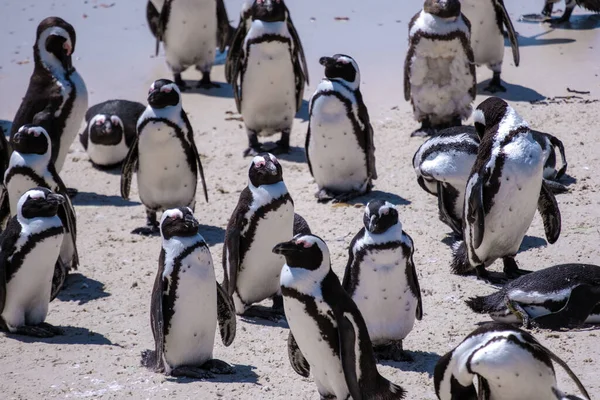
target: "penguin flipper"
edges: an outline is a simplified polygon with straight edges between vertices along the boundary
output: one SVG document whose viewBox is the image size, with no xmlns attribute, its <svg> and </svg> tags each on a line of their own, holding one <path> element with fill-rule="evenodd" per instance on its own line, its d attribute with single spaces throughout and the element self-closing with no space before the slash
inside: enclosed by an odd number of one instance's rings
<svg viewBox="0 0 600 400">
<path fill-rule="evenodd" d="M 234 74 L 234 67 L 239 61 L 239 54 L 242 50 L 243 44 L 247 33 L 246 30 L 246 22 L 244 18 L 240 18 L 239 24 L 235 32 L 230 44 L 225 65 L 225 75 L 227 83 L 233 84 Z"/>
<path fill-rule="evenodd" d="M 412 45 L 409 44 L 409 50 L 408 50 L 404 65 L 404 95 L 405 101 L 411 101 L 411 95 L 410 76 L 411 68 L 410 66 L 412 59 L 414 51 L 411 51 Z"/>
<path fill-rule="evenodd" d="M 61 207 L 65 217 L 67 226 L 65 227 L 72 240 L 74 253 L 72 263 L 66 267 L 73 267 L 75 270 L 79 264 L 79 259 L 76 241 L 77 232 L 76 223 L 76 215 L 65 185 L 60 176 L 56 171 L 54 164 L 51 161 L 47 168 L 58 187 L 58 193 L 64 197 L 65 201 Z"/>
<path fill-rule="evenodd" d="M 300 111 L 302 104 L 305 85 L 305 78 L 299 58 L 297 52 L 293 58 L 293 64 L 295 80 L 295 90 L 296 108 L 296 112 Z"/>
<path fill-rule="evenodd" d="M 232 36 L 233 29 L 229 23 L 229 20 L 224 2 L 223 0 L 216 0 L 217 18 L 217 41 L 219 48 L 220 52 L 224 52 L 226 48 L 229 44 Z"/>
<path fill-rule="evenodd" d="M 161 250 L 158 263 L 158 269 L 151 297 L 151 325 L 153 336 L 155 343 L 155 353 L 153 356 L 154 365 L 145 365 L 150 369 L 159 372 L 164 371 L 163 359 L 164 345 L 164 324 L 163 303 L 163 299 L 165 288 L 165 283 L 166 279 L 163 278 L 164 267 L 165 263 L 165 253 L 164 249 Z"/>
<path fill-rule="evenodd" d="M 231 216 L 227 226 L 222 257 L 222 263 L 224 270 L 224 279 L 223 284 L 225 289 L 229 296 L 233 296 L 237 285 L 237 277 L 238 271 L 241 261 L 240 251 L 241 233 L 242 229 L 249 222 L 245 219 L 245 215 L 249 209 L 249 206 L 252 202 L 252 195 L 247 186 L 240 195 L 238 203 Z M 235 310 L 240 312 L 244 310 Z"/>
<path fill-rule="evenodd" d="M 504 26 L 506 27 L 511 45 L 515 66 L 519 66 L 520 61 L 520 57 L 518 39 L 511 20 L 503 0 L 496 0 L 496 6 L 499 10 L 501 15 Z"/>
<path fill-rule="evenodd" d="M 6 228 L 0 236 L 0 314 L 3 312 L 6 300 L 6 291 L 9 278 L 14 272 L 10 262 L 8 260 L 14 253 L 16 244 L 19 238 L 21 230 L 21 226 L 16 217 L 12 217 L 9 221 Z M 0 318 L 0 323 L 1 322 L 1 315 Z"/>
<path fill-rule="evenodd" d="M 136 169 L 137 171 L 139 153 L 138 155 L 138 138 L 136 137 L 133 143 L 129 149 L 127 156 L 123 162 L 121 174 L 121 195 L 124 199 L 128 199 L 130 194 L 130 188 L 133 174 Z"/>
<path fill-rule="evenodd" d="M 555 176 L 554 181 L 558 181 L 566 172 L 568 164 L 566 158 L 564 146 L 561 140 L 560 140 L 554 136 L 547 133 L 544 133 L 549 139 L 552 146 L 559 149 L 561 156 L 562 162 L 562 166 Z"/>
<path fill-rule="evenodd" d="M 187 115 L 183 109 L 181 112 L 181 116 L 186 126 L 187 130 L 187 138 L 192 148 L 197 165 L 198 171 L 199 171 L 202 183 L 204 195 L 206 202 L 208 202 L 208 193 L 203 168 L 198 150 L 196 146 L 193 134 L 193 129 Z"/>
<path fill-rule="evenodd" d="M 441 220 L 450 226 L 450 228 L 456 233 L 462 236 L 462 226 L 461 222 L 452 216 L 448 210 L 447 199 L 447 195 L 444 186 L 442 182 L 438 181 L 437 183 L 438 205 L 440 217 Z"/>
<path fill-rule="evenodd" d="M 354 266 L 354 252 L 353 250 L 358 240 L 364 236 L 366 228 L 364 226 L 354 237 L 351 242 L 348 249 L 348 260 L 345 271 L 342 281 L 342 287 L 346 293 L 348 293 L 351 298 L 354 293 L 357 284 L 356 277 L 351 273 L 354 271 L 358 272 L 357 267 Z"/>
<path fill-rule="evenodd" d="M 308 378 L 310 374 L 310 366 L 306 359 L 303 355 L 296 342 L 290 329 L 288 337 L 288 355 L 291 365 L 295 372 L 304 377 Z"/>
<path fill-rule="evenodd" d="M 88 137 L 89 137 L 88 133 L 90 128 L 89 123 L 88 123 L 85 128 L 80 134 L 79 136 L 80 142 L 85 150 L 87 151 L 88 147 Z"/>
<path fill-rule="evenodd" d="M 307 235 L 313 234 L 312 233 L 308 224 L 306 220 L 300 215 L 296 213 L 294 215 L 294 223 L 293 232 L 294 236 L 298 234 Z"/>
<path fill-rule="evenodd" d="M 473 228 L 473 235 L 472 239 L 474 248 L 477 249 L 482 243 L 485 231 L 485 216 L 483 206 L 483 194 L 484 176 L 480 172 L 477 177 L 476 181 L 472 187 L 469 197 L 464 201 L 468 201 L 468 209 L 469 213 L 464 217 Z"/>
<path fill-rule="evenodd" d="M 307 85 L 309 85 L 309 76 L 305 54 L 303 47 L 296 29 L 291 19 L 289 11 L 286 5 L 284 5 L 287 19 L 287 27 L 290 34 L 291 35 L 294 48 L 295 57 L 301 62 L 302 66 L 302 76 Z"/>
<path fill-rule="evenodd" d="M 232 85 L 236 106 L 238 113 L 242 112 L 241 105 L 243 97 L 243 93 L 241 92 L 239 79 L 242 72 L 243 63 L 245 58 L 245 52 L 242 47 L 237 54 L 231 54 L 235 57 L 232 63 L 231 80 L 230 84 Z"/>
<path fill-rule="evenodd" d="M 356 90 L 355 94 L 358 107 L 358 119 L 364 125 L 365 148 L 365 156 L 367 163 L 367 174 L 372 180 L 377 179 L 377 175 L 375 159 L 374 132 L 372 125 L 371 125 L 367 107 L 364 103 L 360 90 Z"/>
<path fill-rule="evenodd" d="M 230 297 L 218 282 L 216 282 L 217 288 L 217 316 L 221 338 L 224 345 L 229 346 L 235 338 L 236 334 L 236 318 L 235 307 Z"/>
<path fill-rule="evenodd" d="M 561 230 L 561 214 L 554 195 L 543 180 L 538 201 L 538 210 L 542 216 L 544 228 L 547 240 L 551 244 L 555 243 L 559 238 Z"/>
<path fill-rule="evenodd" d="M 311 137 L 310 120 L 311 119 L 309 119 L 306 137 L 305 142 L 305 153 L 310 174 L 314 177 L 313 171 L 312 169 L 312 165 L 310 161 L 309 150 L 309 146 Z M 312 114 L 312 103 L 310 107 L 309 105 L 309 116 L 311 112 Z"/>
<path fill-rule="evenodd" d="M 407 261 L 408 262 L 407 271 L 408 275 L 407 279 L 410 287 L 413 294 L 417 299 L 417 306 L 415 314 L 417 320 L 422 320 L 423 314 L 423 308 L 420 287 L 417 274 L 413 256 L 414 254 L 414 248 L 412 238 L 408 234 L 404 233 L 410 241 L 411 245 L 411 250 L 410 255 Z"/>
<path fill-rule="evenodd" d="M 169 18 L 170 11 L 171 5 L 172 0 L 164 0 L 164 2 L 158 19 L 158 23 L 156 29 L 156 39 L 155 56 L 158 56 L 160 44 L 164 39 L 164 35 Z"/>
<path fill-rule="evenodd" d="M 160 13 L 159 12 L 154 5 L 151 0 L 148 0 L 146 7 L 146 17 L 148 25 L 153 36 L 156 37 L 158 36 L 158 29 Z"/>
<path fill-rule="evenodd" d="M 10 216 L 10 208 L 9 197 L 8 192 L 6 188 L 3 184 L 0 184 L 0 230 L 4 226 L 5 222 Z"/>
</svg>

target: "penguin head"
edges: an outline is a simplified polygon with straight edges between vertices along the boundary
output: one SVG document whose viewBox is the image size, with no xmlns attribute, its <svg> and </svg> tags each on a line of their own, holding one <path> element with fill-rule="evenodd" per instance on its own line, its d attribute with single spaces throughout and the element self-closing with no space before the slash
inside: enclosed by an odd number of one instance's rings
<svg viewBox="0 0 600 400">
<path fill-rule="evenodd" d="M 350 56 L 341 54 L 336 54 L 332 57 L 320 57 L 319 63 L 325 67 L 325 76 L 329 79 L 341 79 L 347 82 L 355 90 L 359 88 L 360 84 L 360 73 L 357 62 Z"/>
<path fill-rule="evenodd" d="M 109 146 L 119 144 L 123 137 L 123 124 L 121 119 L 117 115 L 96 114 L 89 122 L 89 138 L 92 143 Z"/>
<path fill-rule="evenodd" d="M 363 220 L 364 226 L 370 233 L 377 234 L 381 234 L 385 232 L 393 226 L 399 223 L 398 211 L 394 205 L 386 201 L 380 200 L 372 200 L 366 205 Z"/>
<path fill-rule="evenodd" d="M 40 61 L 45 65 L 53 69 L 59 68 L 64 70 L 67 74 L 74 71 L 72 63 L 72 55 L 75 49 L 76 35 L 73 26 L 61 18 L 57 17 L 49 17 L 40 22 L 37 29 L 36 38 L 36 43 L 34 47 L 34 54 L 37 62 Z"/>
<path fill-rule="evenodd" d="M 160 226 L 161 234 L 164 240 L 168 240 L 173 237 L 189 237 L 197 235 L 199 232 L 199 223 L 195 218 L 192 211 L 189 207 L 181 207 L 167 210 L 162 214 Z"/>
<path fill-rule="evenodd" d="M 17 205 L 17 217 L 22 220 L 27 220 L 35 218 L 46 218 L 56 216 L 59 206 L 65 202 L 65 199 L 62 195 L 54 193 L 46 188 L 36 187 L 25 192 L 20 198 Z"/>
<path fill-rule="evenodd" d="M 13 150 L 23 154 L 36 154 L 41 155 L 50 153 L 51 143 L 50 138 L 46 130 L 40 126 L 28 124 L 21 127 L 13 136 L 10 140 Z"/>
<path fill-rule="evenodd" d="M 324 261 L 329 265 L 330 257 L 328 247 L 322 239 L 314 235 L 310 235 L 296 234 L 292 240 L 278 244 L 272 249 L 273 253 L 283 255 L 286 260 L 286 264 L 291 268 L 299 268 L 309 270 L 317 270 L 322 266 Z"/>
<path fill-rule="evenodd" d="M 172 106 L 176 106 L 180 104 L 181 98 L 181 94 L 177 85 L 173 82 L 167 79 L 160 79 L 153 82 L 148 93 L 148 102 L 151 107 L 156 109 L 160 109 Z"/>
<path fill-rule="evenodd" d="M 258 187 L 262 185 L 268 185 L 277 183 L 283 180 L 282 168 L 276 157 L 269 153 L 261 153 L 253 158 L 249 171 L 249 181 L 254 187 Z"/>
<path fill-rule="evenodd" d="M 265 22 L 278 22 L 285 21 L 286 17 L 287 9 L 283 1 L 284 0 L 256 0 L 252 6 L 252 20 L 259 20 Z"/>
<path fill-rule="evenodd" d="M 425 0 L 423 9 L 426 13 L 442 18 L 456 20 L 456 18 L 460 16 L 461 12 L 461 7 L 460 0 Z"/>
</svg>

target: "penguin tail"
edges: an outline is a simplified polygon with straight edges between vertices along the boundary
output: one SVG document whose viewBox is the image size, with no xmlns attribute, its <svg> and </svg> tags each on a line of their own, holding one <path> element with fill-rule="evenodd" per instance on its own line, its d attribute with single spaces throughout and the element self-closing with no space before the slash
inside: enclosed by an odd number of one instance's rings
<svg viewBox="0 0 600 400">
<path fill-rule="evenodd" d="M 502 302 L 502 295 L 499 293 L 495 293 L 488 296 L 478 296 L 472 297 L 464 302 L 476 313 L 482 314 L 486 314 L 495 311 L 499 311 L 498 307 Z"/>
<path fill-rule="evenodd" d="M 452 247 L 453 258 L 451 264 L 451 269 L 452 273 L 459 275 L 466 275 L 473 269 L 469 262 L 466 244 L 464 240 L 461 240 L 454 243 Z"/>
<path fill-rule="evenodd" d="M 385 378 L 379 375 L 378 384 L 378 391 L 373 398 L 384 400 L 399 400 L 404 399 L 407 391 L 400 386 L 393 383 L 389 381 Z"/>
</svg>

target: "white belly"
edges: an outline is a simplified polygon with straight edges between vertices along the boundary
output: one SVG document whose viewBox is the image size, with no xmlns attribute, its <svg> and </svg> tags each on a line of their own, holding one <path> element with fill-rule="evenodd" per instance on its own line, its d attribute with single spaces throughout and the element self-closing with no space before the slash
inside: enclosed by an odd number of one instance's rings
<svg viewBox="0 0 600 400">
<path fill-rule="evenodd" d="M 273 247 L 282 241 L 289 240 L 293 235 L 294 206 L 290 201 L 275 210 L 270 212 L 259 222 L 252 242 L 242 261 L 240 270 L 237 279 L 237 292 L 246 305 L 262 301 L 280 292 L 280 274 L 285 261 L 283 257 L 272 252 Z M 245 306 L 240 301 L 239 296 L 234 296 L 236 309 L 239 314 L 243 313 Z"/>
<path fill-rule="evenodd" d="M 242 114 L 247 127 L 264 135 L 269 135 L 287 129 L 291 129 L 296 110 L 295 87 L 295 77 L 291 60 L 291 55 L 288 43 L 274 41 L 250 45 L 247 51 L 247 68 L 243 77 L 242 88 Z"/>
<path fill-rule="evenodd" d="M 173 129 L 160 121 L 151 121 L 144 127 L 139 139 L 139 166 L 137 176 L 138 187 L 141 200 L 147 207 L 155 209 L 164 209 L 187 206 L 194 207 L 197 178 L 188 165 L 182 142 L 177 137 Z"/>
<path fill-rule="evenodd" d="M 290 329 L 294 336 L 300 350 L 310 365 L 311 373 L 321 394 L 335 394 L 337 399 L 346 399 L 349 395 L 344 375 L 340 357 L 335 355 L 327 342 L 322 338 L 322 334 L 315 320 L 309 316 L 306 312 L 304 304 L 293 298 L 288 297 L 284 297 L 284 308 Z M 330 310 L 330 308 L 322 303 L 321 311 Z M 322 301 L 322 298 L 318 298 L 317 301 Z"/>
<path fill-rule="evenodd" d="M 124 134 L 119 144 L 109 146 L 100 144 L 96 144 L 90 140 L 88 142 L 88 147 L 87 152 L 93 163 L 103 166 L 108 166 L 120 163 L 124 160 L 128 153 L 129 149 L 126 144 Z"/>
<path fill-rule="evenodd" d="M 165 352 L 164 357 L 168 365 L 167 368 L 175 368 L 179 366 L 200 366 L 212 358 L 215 332 L 217 325 L 217 305 L 216 280 L 212 263 L 205 255 L 208 249 L 204 249 L 196 251 L 183 260 L 179 274 L 179 282 L 177 290 L 177 298 L 174 305 L 174 312 L 164 345 Z"/>
<path fill-rule="evenodd" d="M 502 63 L 504 52 L 504 38 L 499 29 L 496 20 L 496 13 L 491 0 L 461 0 L 462 11 L 471 23 L 471 44 L 474 54 L 475 63 L 479 65 L 488 65 Z"/>
<path fill-rule="evenodd" d="M 463 119 L 467 119 L 471 113 L 471 104 L 474 99 L 469 92 L 473 86 L 473 79 L 468 58 L 459 39 L 447 40 L 434 40 L 422 38 L 416 47 L 411 63 L 410 81 L 412 101 L 416 120 L 421 120 L 428 116 L 433 123 L 447 122 L 455 116 L 459 116 Z"/>
<path fill-rule="evenodd" d="M 176 0 L 172 4 L 165 36 L 165 50 L 167 63 L 176 71 L 181 71 L 195 64 L 205 72 L 209 71 L 214 61 L 217 35 L 216 1 L 212 0 Z"/>
<path fill-rule="evenodd" d="M 317 98 L 313 105 L 310 123 L 311 135 L 308 150 L 314 178 L 319 188 L 325 188 L 338 192 L 347 192 L 362 189 L 367 179 L 367 172 L 365 151 L 359 146 L 358 141 L 354 133 L 354 128 L 349 118 L 344 104 L 337 97 L 324 95 Z"/>
<path fill-rule="evenodd" d="M 381 250 L 377 252 L 367 252 L 360 266 L 359 284 L 352 297 L 361 312 L 366 322 L 371 340 L 375 344 L 384 344 L 392 340 L 403 340 L 413 328 L 416 315 L 417 300 L 410 290 L 406 277 L 406 261 L 400 248 L 393 250 Z"/>
<path fill-rule="evenodd" d="M 62 134 L 60 142 L 60 148 L 55 165 L 57 172 L 60 172 L 64 163 L 68 151 L 75 138 L 80 131 L 88 106 L 88 94 L 86 86 L 81 76 L 76 71 L 70 75 L 70 78 L 73 83 L 76 93 L 76 97 L 70 114 L 66 121 L 65 127 Z"/>
<path fill-rule="evenodd" d="M 11 330 L 24 325 L 36 325 L 44 322 L 47 315 L 50 298 L 52 279 L 55 265 L 63 238 L 63 233 L 45 239 L 37 244 L 25 258 L 21 266 L 6 287 L 6 303 L 1 315 Z"/>
</svg>

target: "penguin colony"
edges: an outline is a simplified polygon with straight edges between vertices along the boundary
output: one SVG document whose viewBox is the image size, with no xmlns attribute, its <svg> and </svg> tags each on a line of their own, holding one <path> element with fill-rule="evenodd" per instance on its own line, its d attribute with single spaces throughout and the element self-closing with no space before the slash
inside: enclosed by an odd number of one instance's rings
<svg viewBox="0 0 600 400">
<path fill-rule="evenodd" d="M 235 341 L 237 317 L 286 320 L 289 326 L 288 351 L 291 368 L 302 377 L 312 377 L 321 399 L 403 399 L 411 390 L 388 380 L 376 369 L 378 360 L 414 361 L 402 343 L 424 313 L 413 240 L 403 227 L 398 206 L 374 197 L 364 208 L 363 226 L 349 243 L 346 269 L 342 280 L 332 270 L 328 246 L 294 210 L 294 202 L 286 187 L 283 168 L 274 154 L 288 153 L 291 126 L 309 80 L 305 53 L 284 0 L 258 0 L 245 2 L 237 29 L 230 27 L 223 0 L 152 0 L 147 2 L 147 19 L 158 49 L 162 42 L 174 80 L 158 79 L 149 87 L 147 106 L 127 100 L 107 100 L 88 109 L 87 90 L 72 61 L 77 36 L 72 25 L 57 16 L 44 19 L 38 26 L 34 48 L 35 66 L 30 85 L 14 120 L 8 143 L 0 136 L 0 150 L 3 178 L 1 205 L 3 229 L 0 239 L 0 330 L 9 334 L 50 337 L 63 332 L 45 321 L 51 301 L 58 295 L 70 270 L 79 268 L 75 211 L 70 199 L 77 191 L 67 189 L 60 175 L 68 150 L 85 118 L 80 140 L 94 166 L 105 170 L 121 165 L 121 197 L 128 198 L 134 172 L 148 222 L 131 233 L 162 236 L 155 283 L 149 297 L 154 349 L 142 352 L 141 364 L 158 373 L 209 380 L 216 374 L 235 374 L 234 366 L 213 356 L 216 327 L 225 347 Z M 554 136 L 533 130 L 513 107 L 493 96 L 471 110 L 476 93 L 475 65 L 486 65 L 494 72 L 487 91 L 506 91 L 499 78 L 503 61 L 503 27 L 507 28 L 516 67 L 520 63 L 517 37 L 502 0 L 427 0 L 409 24 L 409 46 L 404 71 L 405 99 L 411 102 L 416 120 L 422 125 L 415 136 L 429 136 L 412 159 L 419 186 L 437 198 L 440 219 L 454 232 L 452 272 L 504 285 L 497 293 L 468 299 L 467 304 L 475 313 L 488 313 L 494 321 L 480 326 L 437 362 L 432 389 L 439 399 L 576 399 L 557 387 L 554 363 L 565 369 L 586 400 L 590 398 L 584 386 L 566 363 L 517 325 L 559 329 L 600 322 L 600 266 L 567 263 L 530 273 L 519 268 L 514 258 L 537 210 L 541 214 L 549 244 L 559 240 L 562 216 L 554 195 L 568 190 L 559 181 L 568 168 L 563 143 Z M 194 65 L 202 74 L 200 88 L 216 87 L 209 77 L 217 48 L 230 48 L 225 68 L 227 81 L 233 86 L 237 110 L 243 115 L 249 142 L 243 156 L 252 156 L 245 187 L 227 225 L 222 260 L 225 281 L 217 283 L 212 255 L 194 215 L 198 179 L 202 183 L 205 202 L 209 198 L 199 151 L 183 103 L 187 85 L 180 73 Z M 373 128 L 360 89 L 361 77 L 357 61 L 347 54 L 320 57 L 325 74 L 310 100 L 305 149 L 310 173 L 315 178 L 317 202 L 345 202 L 370 193 L 377 176 Z M 568 19 L 576 3 L 598 12 L 597 1 L 568 1 L 562 20 Z M 488 269 L 496 259 L 503 259 L 504 275 L 493 275 Z M 257 137 L 282 134 L 275 146 L 260 143 Z M 554 1 L 548 0 L 543 14 L 550 15 Z M 271 309 L 255 305 L 271 298 Z M 472 115 L 475 126 L 461 126 Z"/>
</svg>

